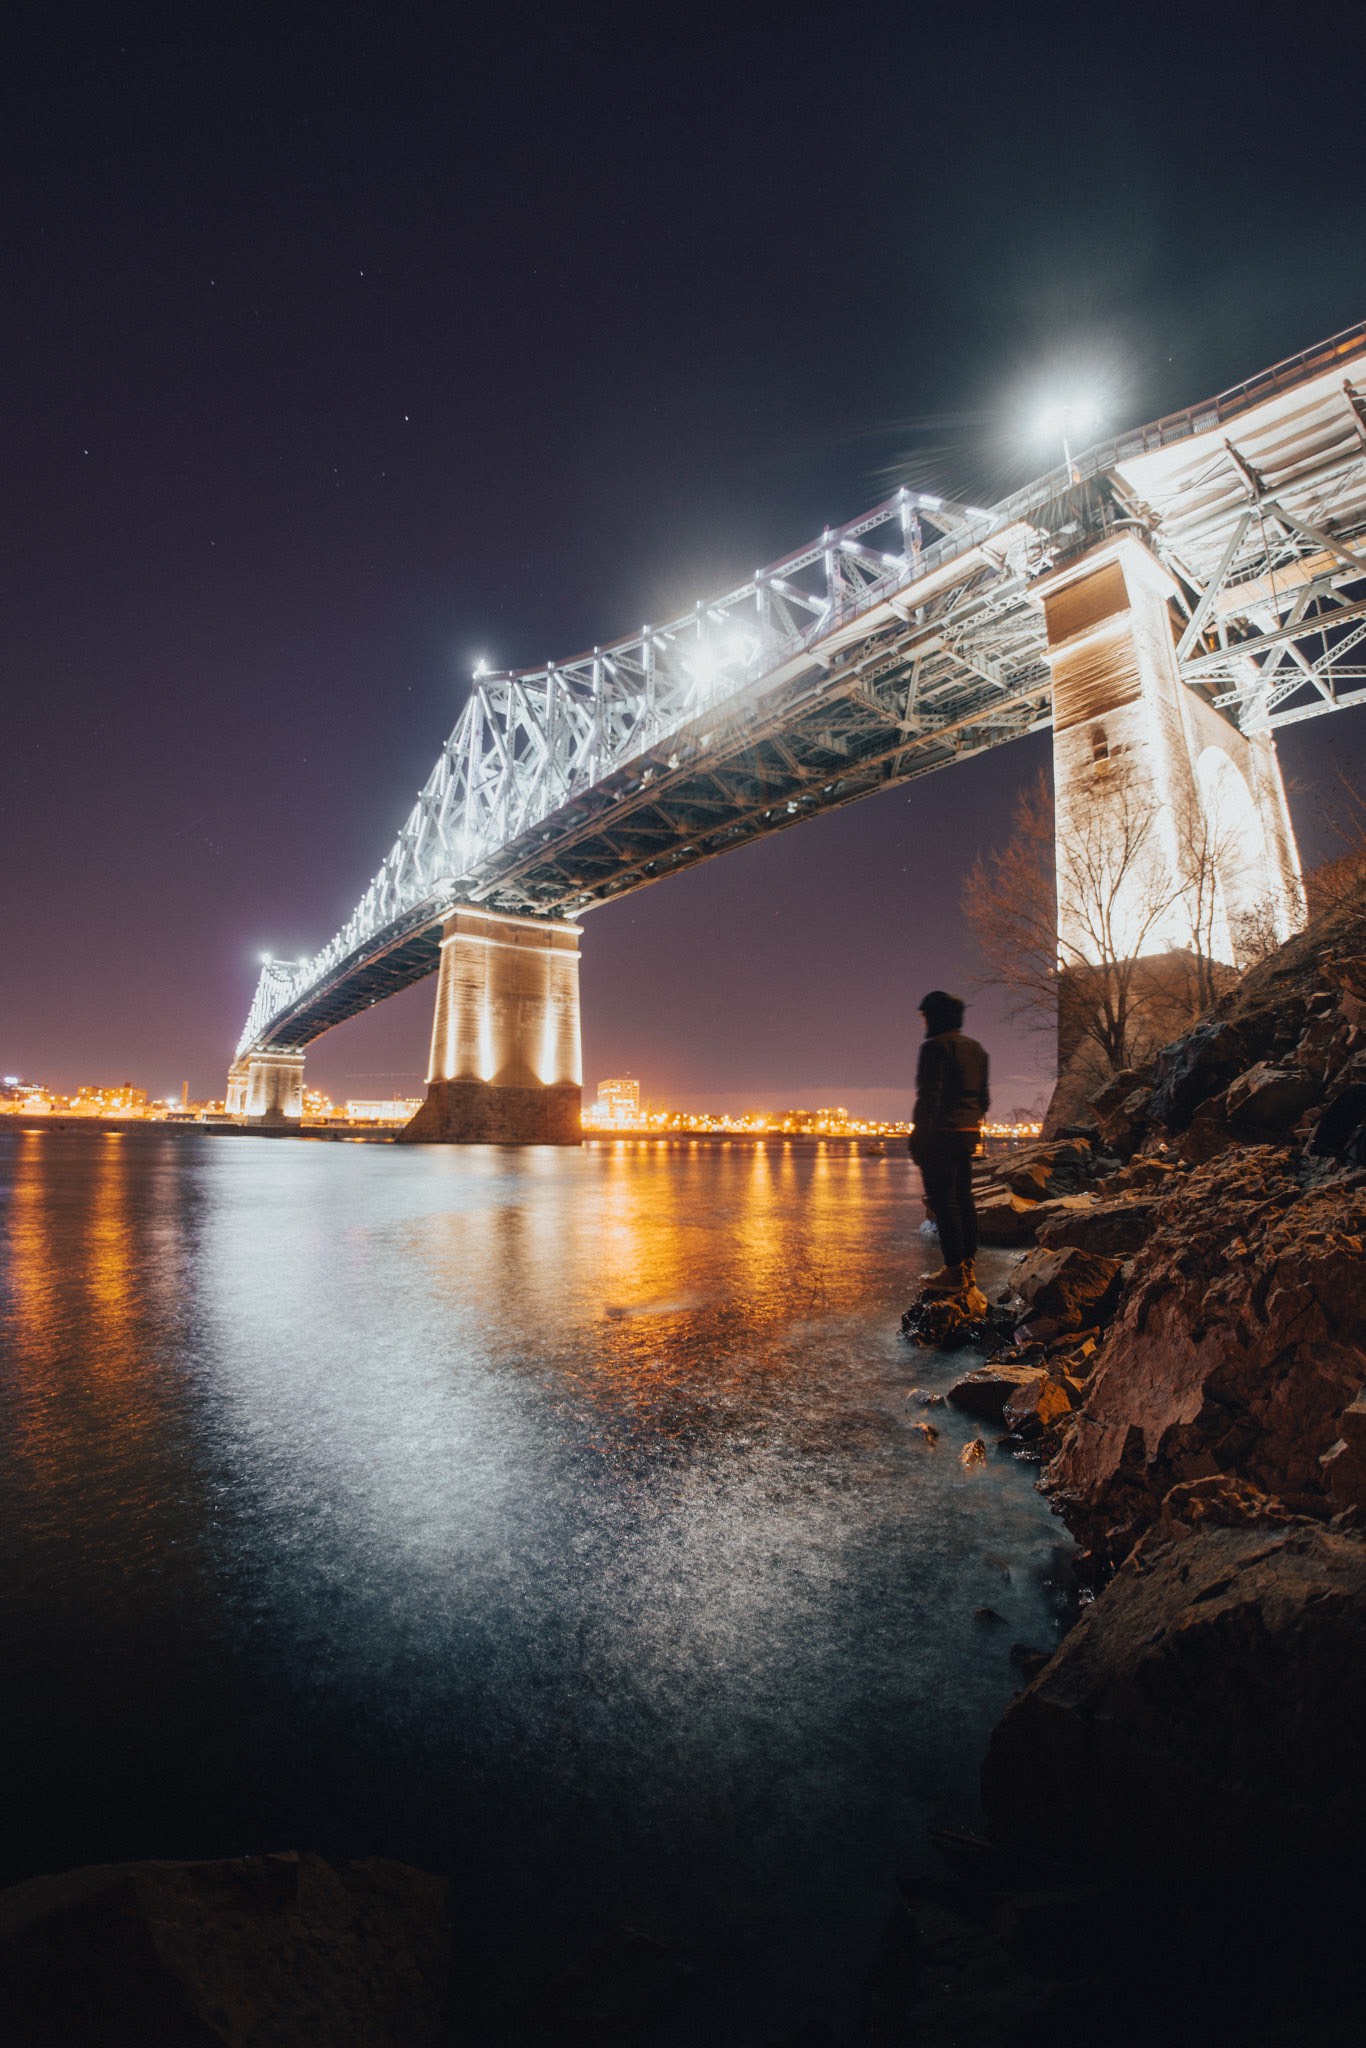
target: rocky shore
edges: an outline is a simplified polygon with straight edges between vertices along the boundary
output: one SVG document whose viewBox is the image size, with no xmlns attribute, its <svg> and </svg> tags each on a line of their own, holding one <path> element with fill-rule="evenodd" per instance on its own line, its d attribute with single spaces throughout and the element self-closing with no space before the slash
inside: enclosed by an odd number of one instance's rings
<svg viewBox="0 0 1366 2048">
<path fill-rule="evenodd" d="M 948 1397 L 1040 1458 L 1040 1483 L 1079 1546 L 1080 1619 L 997 1724 L 981 1776 L 988 1839 L 943 1843 L 944 1881 L 909 1891 L 871 1979 L 867 2040 L 881 2044 L 1195 2041 L 1221 2030 L 1247 2043 L 1344 2042 L 1360 2039 L 1366 1863 L 1366 898 L 1358 894 L 1265 962 L 1146 1069 L 1118 1076 L 1093 1102 L 1091 1119 L 994 1167 L 982 1185 L 983 1238 L 1023 1253 L 987 1323 L 941 1302 L 908 1313 L 908 1335 L 996 1348 Z"/>
</svg>

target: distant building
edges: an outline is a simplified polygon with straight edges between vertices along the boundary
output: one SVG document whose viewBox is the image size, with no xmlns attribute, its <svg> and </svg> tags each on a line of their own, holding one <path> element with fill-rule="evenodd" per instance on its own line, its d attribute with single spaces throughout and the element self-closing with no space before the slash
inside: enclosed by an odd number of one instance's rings
<svg viewBox="0 0 1366 2048">
<path fill-rule="evenodd" d="M 70 1112 L 80 1115 L 129 1117 L 145 1117 L 149 1111 L 148 1091 L 126 1082 L 115 1086 L 83 1086 L 67 1101 Z"/>
<path fill-rule="evenodd" d="M 348 1120 L 356 1122 L 393 1123 L 400 1124 L 407 1123 L 422 1104 L 420 1098 L 401 1099 L 349 1100 L 345 1106 L 345 1114 Z"/>
<path fill-rule="evenodd" d="M 599 1082 L 592 1121 L 600 1126 L 613 1127 L 630 1127 L 640 1122 L 640 1084 L 633 1077 L 622 1077 Z"/>
</svg>

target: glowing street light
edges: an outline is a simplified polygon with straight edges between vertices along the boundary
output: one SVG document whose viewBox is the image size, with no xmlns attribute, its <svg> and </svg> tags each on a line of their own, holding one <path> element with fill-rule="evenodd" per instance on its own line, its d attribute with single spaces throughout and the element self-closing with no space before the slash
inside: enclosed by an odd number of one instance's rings
<svg viewBox="0 0 1366 2048">
<path fill-rule="evenodd" d="M 1080 398 L 1070 402 L 1058 402 L 1048 407 L 1040 417 L 1039 426 L 1042 435 L 1061 437 L 1065 464 L 1072 482 L 1077 484 L 1082 480 L 1072 458 L 1071 443 L 1073 438 L 1098 424 L 1100 411 L 1091 398 Z"/>
</svg>

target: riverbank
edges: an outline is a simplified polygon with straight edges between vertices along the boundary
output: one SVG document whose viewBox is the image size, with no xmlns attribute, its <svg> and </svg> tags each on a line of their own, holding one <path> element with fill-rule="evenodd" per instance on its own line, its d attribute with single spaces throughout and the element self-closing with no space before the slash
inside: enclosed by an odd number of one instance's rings
<svg viewBox="0 0 1366 2048">
<path fill-rule="evenodd" d="M 869 2042 L 897 2044 L 1196 2041 L 1216 2031 L 1268 2046 L 1359 2040 L 1366 1783 L 1360 1765 L 1366 1694 L 1366 903 L 1359 895 L 1262 964 L 1197 1027 L 1097 1097 L 1089 1123 L 1008 1163 L 983 1208 L 996 1240 L 1028 1245 L 996 1310 L 1014 1325 L 997 1354 L 949 1395 L 1041 1459 L 1040 1485 L 1076 1541 L 1086 1600 L 1078 1622 L 996 1725 L 982 1770 L 986 1839 L 943 1842 L 943 1880 L 908 1890 L 874 1972 Z"/>
</svg>

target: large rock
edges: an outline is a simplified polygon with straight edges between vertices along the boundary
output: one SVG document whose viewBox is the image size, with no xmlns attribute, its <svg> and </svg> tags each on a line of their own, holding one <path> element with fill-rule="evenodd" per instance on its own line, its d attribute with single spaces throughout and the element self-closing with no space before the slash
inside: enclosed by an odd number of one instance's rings
<svg viewBox="0 0 1366 2048">
<path fill-rule="evenodd" d="M 1004 1357 L 1000 1357 L 969 1373 L 949 1389 L 947 1397 L 950 1402 L 967 1412 L 982 1419 L 994 1422 L 1002 1422 L 1007 1402 L 1024 1389 L 1032 1387 L 1041 1375 L 1041 1367 Z"/>
<path fill-rule="evenodd" d="M 1122 1266 L 1121 1259 L 1067 1245 L 1054 1249 L 1037 1248 L 1018 1265 L 1009 1278 L 1012 1290 L 1023 1300 L 1030 1319 L 1047 1317 L 1060 1334 L 1097 1325 L 1110 1310 L 1117 1297 Z"/>
<path fill-rule="evenodd" d="M 1062 1139 L 1051 1143 L 1022 1148 L 991 1162 L 992 1178 L 1009 1189 L 1013 1194 L 1032 1200 L 1077 1193 L 1087 1186 L 1092 1176 L 1092 1152 L 1089 1144 L 1079 1139 Z"/>
<path fill-rule="evenodd" d="M 1069 1416 L 1081 1397 L 1082 1387 L 1059 1372 L 1037 1367 L 1030 1381 L 1012 1392 L 1005 1402 L 1002 1418 L 1008 1430 L 1022 1438 L 1031 1440 L 1054 1428 Z"/>
<path fill-rule="evenodd" d="M 1159 1053 L 1149 1107 L 1151 1117 L 1170 1131 L 1184 1131 L 1199 1106 L 1222 1089 L 1249 1064 L 1256 1050 L 1247 1033 L 1227 1020 L 1215 1018 L 1200 1023 Z"/>
<path fill-rule="evenodd" d="M 1019 1197 L 1003 1188 L 991 1188 L 976 1195 L 975 1204 L 979 1242 L 985 1246 L 1014 1248 L 1034 1242 L 1039 1203 Z"/>
<path fill-rule="evenodd" d="M 1235 1078 L 1224 1093 L 1225 1114 L 1240 1137 L 1255 1140 L 1283 1135 L 1318 1100 L 1322 1089 L 1313 1075 L 1298 1065 L 1278 1065 L 1263 1060 Z"/>
<path fill-rule="evenodd" d="M 1362 1333 L 1366 1326 L 1366 1173 L 1340 1175 L 1306 1189 L 1288 1150 L 1240 1147 L 1184 1177 L 1164 1201 L 1152 1236 L 1135 1258 L 1121 1308 L 1102 1348 L 1082 1410 L 1044 1478 L 1073 1530 L 1103 1558 L 1120 1559 L 1154 1518 L 1164 1494 L 1172 1485 L 1218 1473 L 1241 1475 L 1300 1509 L 1325 1513 L 1332 1502 L 1321 1458 L 1341 1434 L 1340 1418 L 1362 1384 Z"/>
<path fill-rule="evenodd" d="M 1036 1228 L 1036 1243 L 1045 1250 L 1059 1250 L 1066 1247 L 1123 1258 L 1138 1250 L 1149 1234 L 1159 1201 L 1155 1194 L 1127 1196 L 1080 1206 L 1047 1219 Z"/>
<path fill-rule="evenodd" d="M 330 1865 L 315 1855 L 278 1854 L 213 1862 L 147 1862 L 92 1867 L 31 1880 L 0 1892 L 0 2040 L 9 2048 L 236 2048 L 433 2048 L 444 2039 L 442 2015 L 449 1946 L 444 1880 L 383 1858 Z"/>
<path fill-rule="evenodd" d="M 1358 1864 L 1366 1820 L 1366 1775 L 1361 1768 L 1362 1729 L 1366 1726 L 1366 1542 L 1359 1535 L 1297 1518 L 1250 1489 L 1219 1481 L 1177 1491 L 1165 1516 L 998 1725 L 983 1769 L 981 1790 L 993 1838 L 1010 1847 L 1096 1868 L 1147 1872 L 1161 1880 L 1237 1873 L 1271 1855 L 1278 1866 L 1318 1871 Z"/>
</svg>

